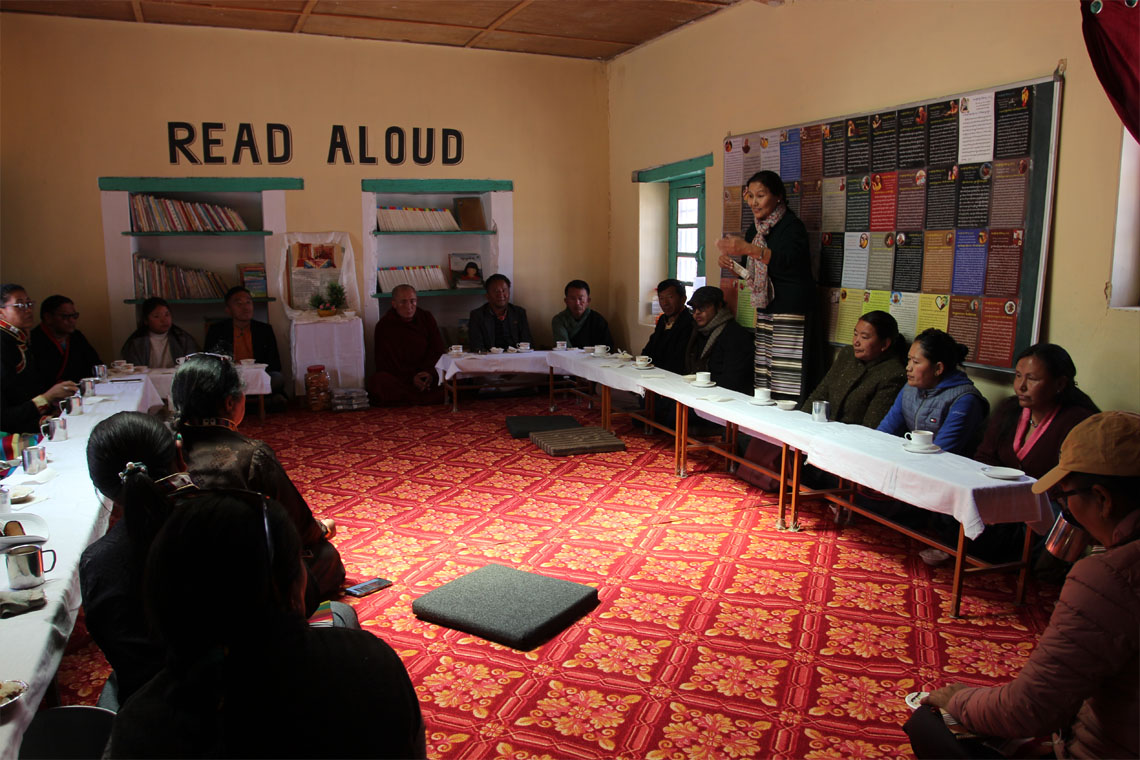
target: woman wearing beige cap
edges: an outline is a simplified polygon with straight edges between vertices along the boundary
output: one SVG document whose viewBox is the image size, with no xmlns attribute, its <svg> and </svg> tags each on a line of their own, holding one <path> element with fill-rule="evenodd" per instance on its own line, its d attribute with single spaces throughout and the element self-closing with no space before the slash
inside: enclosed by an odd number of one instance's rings
<svg viewBox="0 0 1140 760">
<path fill-rule="evenodd" d="M 1140 754 L 1140 550 L 1140 415 L 1124 412 L 1107 412 L 1094 415 L 1075 426 L 1062 444 L 1059 463 L 1032 486 L 1035 493 L 1049 492 L 1107 550 L 1080 559 L 1070 572 L 1047 627 L 1029 660 L 1014 681 L 999 687 L 975 688 L 955 683 L 932 692 L 923 703 L 946 710 L 974 735 L 1010 738 L 1033 737 L 1055 732 L 1061 742 L 1057 757 L 1135 758 Z M 905 726 L 917 757 L 969 756 L 975 748 L 953 739 L 937 714 L 922 706 Z"/>
</svg>

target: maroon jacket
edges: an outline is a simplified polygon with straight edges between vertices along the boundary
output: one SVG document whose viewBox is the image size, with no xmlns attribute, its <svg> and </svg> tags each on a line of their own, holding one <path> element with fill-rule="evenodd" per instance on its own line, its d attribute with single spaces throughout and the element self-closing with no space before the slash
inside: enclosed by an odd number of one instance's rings
<svg viewBox="0 0 1140 760">
<path fill-rule="evenodd" d="M 1070 571 L 1047 628 L 1026 665 L 1012 682 L 999 687 L 962 689 L 952 697 L 946 709 L 974 733 L 1010 738 L 1032 737 L 1071 727 L 1064 751 L 1066 757 L 1140 758 L 1140 547 L 1140 509 L 1118 526 L 1117 535 L 1121 537 L 1109 551 L 1079 560 Z"/>
<path fill-rule="evenodd" d="M 987 465 L 1009 467 L 1022 470 L 1032 477 L 1039 479 L 1047 472 L 1057 465 L 1061 444 L 1073 427 L 1096 412 L 1085 407 L 1071 406 L 1062 408 L 1023 460 L 1018 458 L 1013 447 L 1013 440 L 1016 434 L 1016 423 L 1002 435 L 1003 422 L 1010 413 L 1019 414 L 1020 410 L 1010 408 L 1019 406 L 1016 397 L 1010 397 L 1002 402 L 991 416 L 983 440 L 974 455 L 974 459 Z"/>
</svg>

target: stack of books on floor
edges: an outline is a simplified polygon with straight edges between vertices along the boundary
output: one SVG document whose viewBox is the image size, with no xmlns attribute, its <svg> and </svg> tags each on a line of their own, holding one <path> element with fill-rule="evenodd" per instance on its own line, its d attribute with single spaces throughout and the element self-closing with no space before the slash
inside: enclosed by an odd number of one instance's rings
<svg viewBox="0 0 1140 760">
<path fill-rule="evenodd" d="M 365 409 L 369 408 L 369 402 L 366 390 L 359 388 L 337 388 L 332 390 L 332 407 L 333 411 L 351 411 Z"/>
</svg>

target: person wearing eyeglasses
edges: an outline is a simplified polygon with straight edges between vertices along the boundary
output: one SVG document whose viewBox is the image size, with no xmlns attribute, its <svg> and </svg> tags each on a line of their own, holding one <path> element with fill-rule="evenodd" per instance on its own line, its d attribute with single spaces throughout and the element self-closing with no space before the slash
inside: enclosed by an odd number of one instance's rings
<svg viewBox="0 0 1140 760">
<path fill-rule="evenodd" d="M 345 577 L 345 569 L 340 556 L 330 540 L 335 531 L 335 523 L 330 519 L 318 521 L 268 444 L 244 436 L 238 429 L 245 415 L 245 390 L 241 374 L 230 357 L 201 353 L 188 356 L 174 374 L 170 396 L 176 411 L 176 430 L 182 437 L 182 451 L 193 482 L 203 489 L 229 488 L 256 491 L 279 502 L 286 510 L 303 542 L 308 577 L 306 610 L 310 615 L 319 602 L 337 594 Z"/>
<path fill-rule="evenodd" d="M 1001 686 L 978 688 L 955 682 L 931 692 L 904 727 L 917 757 L 994 757 L 966 739 L 963 747 L 949 732 L 935 707 L 950 713 L 971 735 L 1012 739 L 1054 734 L 1050 756 L 1080 758 L 1140 758 L 1140 565 L 1140 415 L 1119 410 L 1091 415 L 1073 428 L 1063 442 L 1058 464 L 1031 487 L 1036 494 L 1049 492 L 1104 551 L 1090 554 L 1074 564 L 1037 646 L 1014 680 Z"/>
<path fill-rule="evenodd" d="M 55 411 L 55 402 L 75 394 L 78 385 L 70 380 L 64 380 L 48 385 L 41 382 L 33 353 L 30 349 L 28 332 L 34 323 L 33 309 L 35 305 L 21 284 L 7 283 L 0 286 L 0 431 L 7 433 L 38 433 L 41 420 Z"/>
<path fill-rule="evenodd" d="M 30 343 L 41 385 L 50 385 L 66 379 L 76 383 L 83 378 L 92 376 L 94 366 L 103 363 L 95 349 L 77 327 L 79 312 L 71 299 L 62 295 L 51 295 L 43 301 L 40 311 L 41 323 L 30 333 Z"/>
<path fill-rule="evenodd" d="M 166 666 L 121 707 L 114 719 L 107 755 L 113 758 L 202 757 L 329 757 L 426 758 L 425 728 L 419 699 L 403 663 L 393 648 L 370 632 L 356 629 L 306 627 L 303 611 L 306 580 L 302 560 L 302 542 L 285 510 L 273 500 L 226 492 L 205 491 L 175 509 L 156 538 L 147 559 L 143 595 L 147 616 L 167 647 Z"/>
</svg>

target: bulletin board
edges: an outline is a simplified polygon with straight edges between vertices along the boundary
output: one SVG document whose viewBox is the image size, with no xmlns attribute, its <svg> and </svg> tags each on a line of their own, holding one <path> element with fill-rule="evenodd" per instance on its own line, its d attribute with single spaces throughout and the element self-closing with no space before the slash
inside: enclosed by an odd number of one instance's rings
<svg viewBox="0 0 1140 760">
<path fill-rule="evenodd" d="M 768 169 L 781 175 L 788 193 L 788 205 L 807 226 L 827 335 L 832 344 L 849 344 L 859 315 L 877 308 L 892 313 L 907 340 L 930 327 L 942 329 L 970 348 L 966 364 L 1009 371 L 1018 352 L 1038 340 L 1053 202 L 1062 79 L 1057 75 L 870 112 L 730 136 L 724 138 L 724 234 L 744 234 L 753 221 L 751 210 L 742 201 L 742 185 L 755 172 Z M 756 320 L 747 289 L 729 270 L 721 270 L 721 284 L 746 327 Z"/>
</svg>

